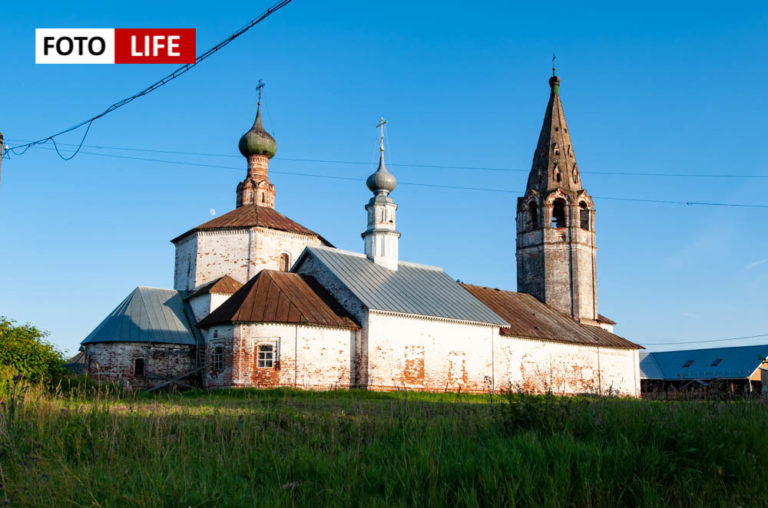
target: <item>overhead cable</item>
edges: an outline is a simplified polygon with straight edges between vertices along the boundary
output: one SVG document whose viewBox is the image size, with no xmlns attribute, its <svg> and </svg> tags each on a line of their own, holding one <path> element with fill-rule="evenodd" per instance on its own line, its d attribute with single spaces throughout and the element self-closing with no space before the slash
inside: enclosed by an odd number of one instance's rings
<svg viewBox="0 0 768 508">
<path fill-rule="evenodd" d="M 93 122 L 141 97 L 150 93 L 184 74 L 249 30 L 272 14 L 291 2 L 293 0 L 281 0 L 258 16 L 247 23 L 238 30 L 216 45 L 197 57 L 194 63 L 183 65 L 166 76 L 133 95 L 114 103 L 102 112 L 62 131 L 37 140 L 3 149 L 2 156 L 8 158 L 10 154 L 21 155 L 34 146 L 52 142 L 57 155 L 64 160 L 70 160 L 78 154 L 83 146 Z M 62 155 L 55 138 L 85 126 L 86 128 L 81 140 L 74 152 L 68 156 Z"/>
<path fill-rule="evenodd" d="M 617 201 L 675 205 L 748 208 L 768 208 L 767 204 L 724 203 L 712 202 L 653 199 L 641 198 L 599 196 L 592 197 L 598 199 Z M 201 167 L 242 171 L 243 167 L 227 166 L 221 165 L 144 157 L 91 152 L 81 152 L 84 155 L 151 162 L 175 165 Z M 522 195 L 525 191 L 492 187 L 477 187 L 434 184 L 418 182 L 398 181 L 399 185 L 435 188 L 454 190 L 464 190 L 486 192 L 504 193 Z M 279 170 L 270 169 L 270 173 L 274 174 L 360 182 L 362 178 Z"/>
</svg>

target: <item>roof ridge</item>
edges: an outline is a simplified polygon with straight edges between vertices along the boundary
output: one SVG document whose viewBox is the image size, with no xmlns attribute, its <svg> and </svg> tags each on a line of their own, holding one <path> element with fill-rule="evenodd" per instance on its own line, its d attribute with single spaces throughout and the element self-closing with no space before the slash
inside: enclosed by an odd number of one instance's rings
<svg viewBox="0 0 768 508">
<path fill-rule="evenodd" d="M 156 323 L 153 323 L 152 316 L 149 311 L 149 308 L 142 292 L 140 290 L 138 293 L 140 297 L 140 303 L 146 316 L 150 331 L 149 335 L 151 339 L 150 342 L 156 342 L 158 337 L 155 329 L 156 327 Z M 137 291 L 142 288 L 141 287 L 137 287 Z M 151 289 L 150 287 L 146 289 Z"/>
<path fill-rule="evenodd" d="M 178 290 L 169 288 L 163 288 L 152 286 L 145 286 L 139 285 L 133 290 L 143 289 L 158 290 L 167 291 L 178 292 Z"/>
<path fill-rule="evenodd" d="M 730 346 L 725 346 L 697 348 L 693 348 L 678 350 L 654 351 L 648 351 L 647 353 L 650 355 L 654 354 L 677 353 L 681 353 L 697 351 L 711 351 L 731 349 L 743 349 L 755 347 L 763 347 L 768 348 L 768 344 L 750 344 L 752 345 Z"/>
<path fill-rule="evenodd" d="M 367 258 L 366 254 L 333 247 L 323 246 L 307 246 L 308 249 L 317 249 L 321 250 L 334 251 L 344 255 L 351 255 L 357 257 Z M 398 265 L 402 265 L 411 266 L 434 270 L 444 272 L 445 270 L 441 267 L 419 263 L 406 261 L 398 261 Z"/>
</svg>

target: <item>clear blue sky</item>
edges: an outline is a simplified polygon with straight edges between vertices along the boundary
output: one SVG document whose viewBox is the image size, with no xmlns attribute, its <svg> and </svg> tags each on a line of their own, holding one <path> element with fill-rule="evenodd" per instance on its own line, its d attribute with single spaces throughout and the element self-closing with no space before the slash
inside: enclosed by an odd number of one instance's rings
<svg viewBox="0 0 768 508">
<path fill-rule="evenodd" d="M 689 201 L 767 204 L 768 178 L 720 178 L 628 176 L 610 173 L 768 175 L 765 154 L 768 3 L 762 2 L 590 2 L 334 2 L 297 0 L 182 78 L 96 122 L 85 145 L 174 151 L 181 154 L 92 149 L 65 163 L 48 149 L 34 149 L 1 165 L 0 202 L 0 314 L 50 330 L 53 343 L 70 352 L 137 285 L 172 287 L 173 263 L 171 238 L 234 207 L 236 185 L 246 171 L 236 147 L 239 136 L 251 126 L 256 104 L 254 85 L 264 78 L 264 124 L 277 139 L 279 153 L 270 165 L 279 211 L 324 235 L 339 248 L 361 251 L 368 193 L 363 180 L 373 170 L 377 117 L 387 117 L 390 167 L 402 183 L 392 196 L 400 206 L 401 259 L 441 266 L 453 277 L 476 284 L 516 289 L 514 205 L 524 187 L 547 101 L 551 54 L 557 53 L 563 103 L 585 187 L 595 197 L 598 256 L 599 310 L 618 322 L 617 333 L 642 344 L 768 334 L 768 209 L 651 204 L 604 199 L 612 197 Z M 0 21 L 0 129 L 10 144 L 43 137 L 81 121 L 173 70 L 171 65 L 34 65 L 35 27 L 196 27 L 199 51 L 209 48 L 266 8 L 272 2 L 6 2 Z M 418 187 L 404 182 L 510 190 L 514 193 Z M 406 164 L 510 168 L 500 171 L 413 167 Z M 98 156 L 91 153 L 169 160 L 180 164 Z M 363 161 L 366 165 L 297 161 L 292 159 Z M 700 344 L 714 346 L 768 342 L 761 339 Z M 358 181 L 292 175 L 288 172 L 354 178 Z M 689 348 L 689 344 L 652 347 L 648 349 Z M 78 143 L 79 132 L 61 142 Z"/>
</svg>

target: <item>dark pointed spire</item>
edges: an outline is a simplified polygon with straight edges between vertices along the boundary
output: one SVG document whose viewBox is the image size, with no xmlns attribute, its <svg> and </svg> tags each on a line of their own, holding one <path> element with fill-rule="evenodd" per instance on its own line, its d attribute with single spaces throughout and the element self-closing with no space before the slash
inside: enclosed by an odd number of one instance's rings
<svg viewBox="0 0 768 508">
<path fill-rule="evenodd" d="M 559 94 L 560 78 L 556 75 L 553 55 L 553 75 L 549 80 L 551 92 L 533 161 L 526 189 L 532 189 L 541 193 L 558 188 L 574 191 L 582 189 L 580 177 Z"/>
</svg>

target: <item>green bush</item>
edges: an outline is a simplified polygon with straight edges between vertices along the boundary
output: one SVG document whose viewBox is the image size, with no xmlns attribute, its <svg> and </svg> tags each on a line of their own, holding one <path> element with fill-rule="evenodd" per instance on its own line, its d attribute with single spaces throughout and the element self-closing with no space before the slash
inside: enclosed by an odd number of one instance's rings
<svg viewBox="0 0 768 508">
<path fill-rule="evenodd" d="M 0 366 L 10 367 L 33 383 L 42 383 L 49 384 L 59 379 L 63 373 L 64 356 L 54 346 L 44 340 L 47 334 L 30 324 L 16 325 L 14 321 L 0 315 Z"/>
</svg>

